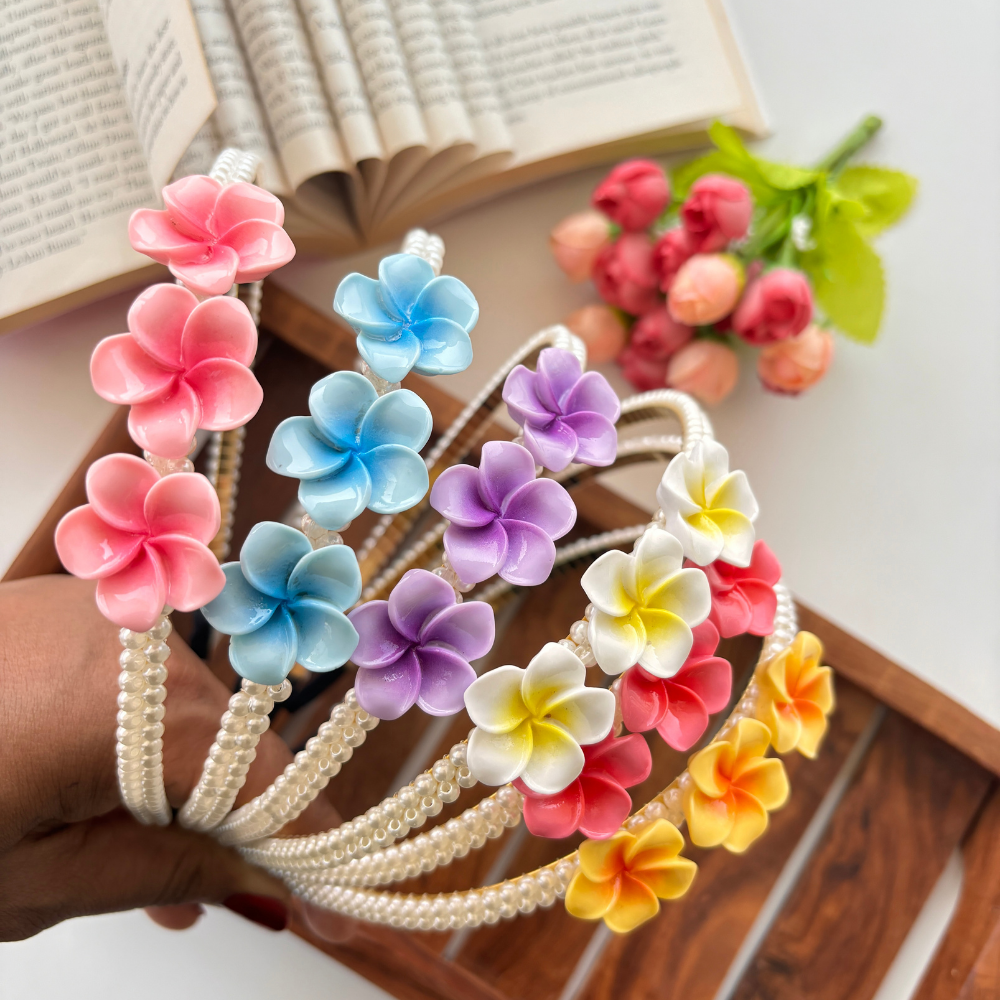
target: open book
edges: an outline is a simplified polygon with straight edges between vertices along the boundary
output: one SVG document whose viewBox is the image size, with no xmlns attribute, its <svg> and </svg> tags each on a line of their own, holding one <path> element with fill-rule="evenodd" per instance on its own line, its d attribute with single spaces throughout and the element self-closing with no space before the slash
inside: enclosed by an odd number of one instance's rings
<svg viewBox="0 0 1000 1000">
<path fill-rule="evenodd" d="M 5 57 L 0 99 L 0 332 L 156 272 L 127 243 L 127 219 L 135 207 L 159 205 L 159 189 L 172 178 L 208 171 L 218 151 L 233 145 L 260 155 L 259 183 L 284 198 L 287 230 L 300 247 L 338 254 L 383 241 L 504 188 L 586 165 L 698 143 L 708 122 L 719 116 L 754 135 L 764 126 L 720 0 L 155 0 L 8 0 L 0 6 L 0 51 Z"/>
</svg>

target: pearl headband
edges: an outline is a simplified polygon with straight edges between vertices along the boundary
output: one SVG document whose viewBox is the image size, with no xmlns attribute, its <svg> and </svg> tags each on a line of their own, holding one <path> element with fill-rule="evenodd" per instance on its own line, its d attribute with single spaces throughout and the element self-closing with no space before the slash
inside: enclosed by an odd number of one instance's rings
<svg viewBox="0 0 1000 1000">
<path fill-rule="evenodd" d="M 230 635 L 230 661 L 243 680 L 222 719 L 201 776 L 177 820 L 238 848 L 312 902 L 348 915 L 402 927 L 436 929 L 477 926 L 565 898 L 568 912 L 625 932 L 657 913 L 660 901 L 684 895 L 696 867 L 681 855 L 684 823 L 694 844 L 743 851 L 767 828 L 767 812 L 782 805 L 789 791 L 783 765 L 767 749 L 815 756 L 833 703 L 831 677 L 816 638 L 796 631 L 794 607 L 771 551 L 755 537 L 756 500 L 694 401 L 663 389 L 619 402 L 601 375 L 585 371 L 585 346 L 562 326 L 542 331 L 516 352 L 421 459 L 432 428 L 426 403 L 398 384 L 410 370 L 429 376 L 466 369 L 479 308 L 468 287 L 441 272 L 444 248 L 439 238 L 415 230 L 373 279 L 349 274 L 337 290 L 333 308 L 356 330 L 361 372 L 334 372 L 312 387 L 308 416 L 292 417 L 277 427 L 266 459 L 273 472 L 298 479 L 304 530 L 266 521 L 251 530 L 236 562 L 226 562 L 244 426 L 263 398 L 252 372 L 262 277 L 291 258 L 280 202 L 250 184 L 255 159 L 228 149 L 209 176 L 186 178 L 164 189 L 164 212 L 138 211 L 129 226 L 134 246 L 169 265 L 180 283 L 147 288 L 129 311 L 129 332 L 101 342 L 90 366 L 96 390 L 107 399 L 132 406 L 129 427 L 147 460 L 117 454 L 97 461 L 87 475 L 88 504 L 67 514 L 56 530 L 57 551 L 69 571 L 97 582 L 98 607 L 123 629 L 117 749 L 121 798 L 140 822 L 166 824 L 173 818 L 163 789 L 162 740 L 170 609 L 201 610 L 213 628 Z M 377 724 L 414 706 L 445 717 L 465 708 L 475 724 L 468 738 L 382 804 L 322 835 L 275 837 L 323 790 Z M 477 676 L 472 664 L 494 645 L 493 606 L 512 590 L 541 584 L 556 566 L 598 554 L 580 581 L 590 603 L 563 639 L 545 644 L 526 667 L 500 666 Z M 352 688 L 282 774 L 262 795 L 232 812 L 274 704 L 292 693 L 286 674 L 296 662 L 314 672 L 338 669 L 351 659 L 359 671 Z M 578 829 L 588 838 L 576 852 L 497 886 L 419 897 L 375 889 L 450 862 L 523 820 L 534 835 L 560 838 Z M 572 527 L 577 514 L 565 488 L 605 468 L 670 456 L 651 523 L 555 545 Z M 661 793 L 634 811 L 627 789 L 648 777 L 652 758 L 642 733 L 654 729 L 676 750 L 697 745 L 713 715 L 730 703 L 731 669 L 714 653 L 719 638 L 747 631 L 765 637 L 755 677 L 713 739 Z M 513 442 L 487 441 L 477 467 L 465 464 L 502 400 L 521 429 Z M 413 837 L 408 835 L 480 781 L 498 789 L 458 816 Z M 682 434 L 617 439 L 618 428 L 669 413 L 679 420 Z M 339 534 L 366 506 L 383 516 L 355 555 Z M 198 427 L 212 431 L 208 479 L 193 472 L 189 442 Z"/>
</svg>

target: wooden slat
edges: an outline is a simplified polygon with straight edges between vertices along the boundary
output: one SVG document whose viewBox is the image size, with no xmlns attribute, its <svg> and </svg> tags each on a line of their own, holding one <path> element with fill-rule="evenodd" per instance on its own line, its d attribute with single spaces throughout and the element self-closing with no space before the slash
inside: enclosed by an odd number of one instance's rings
<svg viewBox="0 0 1000 1000">
<path fill-rule="evenodd" d="M 992 778 L 983 768 L 893 711 L 889 713 L 855 781 L 846 794 L 800 882 L 773 925 L 736 992 L 736 1000 L 765 997 L 769 1000 L 869 1000 L 875 993 L 927 897 L 988 792 Z"/>
</svg>

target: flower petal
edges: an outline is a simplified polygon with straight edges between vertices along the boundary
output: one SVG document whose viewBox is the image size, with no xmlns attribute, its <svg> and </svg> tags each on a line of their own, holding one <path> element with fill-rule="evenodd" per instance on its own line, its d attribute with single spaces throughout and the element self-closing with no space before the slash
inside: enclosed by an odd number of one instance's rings
<svg viewBox="0 0 1000 1000">
<path fill-rule="evenodd" d="M 430 505 L 452 523 L 461 527 L 481 527 L 489 524 L 496 519 L 496 513 L 483 503 L 479 490 L 480 473 L 474 467 L 459 464 L 442 471 L 431 489 Z"/>
<path fill-rule="evenodd" d="M 221 524 L 220 505 L 215 491 L 205 476 L 195 473 L 176 473 L 159 479 L 149 490 L 144 501 L 144 515 L 152 535 L 181 533 L 187 535 L 201 543 L 206 545 L 215 537 Z"/>
<path fill-rule="evenodd" d="M 667 531 L 657 528 L 652 528 L 645 531 L 638 541 L 635 552 L 637 594 L 641 596 L 648 605 L 660 607 L 651 602 L 651 598 L 662 585 L 676 576 L 683 564 L 683 550 L 677 539 Z"/>
<path fill-rule="evenodd" d="M 578 781 L 584 792 L 584 807 L 579 822 L 579 829 L 588 838 L 600 840 L 609 838 L 620 828 L 628 816 L 632 805 L 630 796 L 621 785 L 600 774 L 589 774 L 585 772 Z"/>
<path fill-rule="evenodd" d="M 260 280 L 291 261 L 295 254 L 295 248 L 293 242 L 281 226 L 269 221 L 252 219 L 237 224 L 229 229 L 219 238 L 217 249 L 231 248 L 238 256 L 238 265 L 233 281 L 242 284 Z"/>
<path fill-rule="evenodd" d="M 535 464 L 531 454 L 523 447 L 512 442 L 491 441 L 484 444 L 481 451 L 479 487 L 483 501 L 499 512 L 506 497 L 519 487 L 535 479 Z"/>
<path fill-rule="evenodd" d="M 475 777 L 484 784 L 495 786 L 506 784 L 520 775 L 532 754 L 533 745 L 532 726 L 526 720 L 511 731 L 500 733 L 490 733 L 477 726 L 469 736 L 467 751 L 468 766 Z"/>
<path fill-rule="evenodd" d="M 129 221 L 128 231 L 130 243 L 135 250 L 148 256 L 161 263 L 166 264 L 173 258 L 186 255 L 191 256 L 201 255 L 205 249 L 205 237 L 193 238 L 185 235 L 177 230 L 170 221 L 165 211 L 141 208 L 134 211 Z"/>
<path fill-rule="evenodd" d="M 378 514 L 391 514 L 410 509 L 422 500 L 429 488 L 429 476 L 426 464 L 414 450 L 401 444 L 383 444 L 363 453 L 360 457 L 368 472 L 371 482 L 371 490 L 367 506 Z"/>
<path fill-rule="evenodd" d="M 709 714 L 703 701 L 695 692 L 678 684 L 668 683 L 669 703 L 666 711 L 656 727 L 661 736 L 668 745 L 677 751 L 685 751 L 694 746 L 706 731 L 709 720 Z"/>
<path fill-rule="evenodd" d="M 572 429 L 577 439 L 577 446 L 574 461 L 592 466 L 601 467 L 613 464 L 617 454 L 617 434 L 614 424 L 607 418 L 600 414 L 585 411 L 570 414 L 562 418 L 562 423 Z"/>
<path fill-rule="evenodd" d="M 354 605 L 360 597 L 362 583 L 357 558 L 353 550 L 347 545 L 330 545 L 307 553 L 301 557 L 288 577 L 287 590 L 290 599 L 315 598 L 326 602 L 342 613 Z"/>
<path fill-rule="evenodd" d="M 399 319 L 408 318 L 421 293 L 435 278 L 432 266 L 424 259 L 413 254 L 401 253 L 382 258 L 378 267 L 380 296 L 386 310 Z"/>
<path fill-rule="evenodd" d="M 354 626 L 343 612 L 333 605 L 323 600 L 310 597 L 301 597 L 292 600 L 288 607 L 297 631 L 298 641 L 297 662 L 311 671 L 327 672 L 342 666 L 352 655 L 360 639 Z"/>
<path fill-rule="evenodd" d="M 533 744 L 530 756 L 520 773 L 526 785 L 533 790 L 545 794 L 552 794 L 560 791 L 581 775 L 584 762 L 583 751 L 575 740 L 563 729 L 557 725 L 531 720 L 530 724 Z"/>
<path fill-rule="evenodd" d="M 757 720 L 748 718 L 744 718 L 739 721 L 729 737 L 739 759 L 745 760 L 750 758 L 763 756 L 770 745 L 770 732 L 764 724 Z"/>
<path fill-rule="evenodd" d="M 262 593 L 249 584 L 243 574 L 239 562 L 227 562 L 220 567 L 225 577 L 225 588 L 211 601 L 202 608 L 202 613 L 212 627 L 223 634 L 232 635 L 246 634 L 259 628 L 269 620 L 279 604 L 278 600 Z"/>
<path fill-rule="evenodd" d="M 730 784 L 728 776 L 735 756 L 733 745 L 725 740 L 717 740 L 693 755 L 689 762 L 689 770 L 693 783 L 702 793 L 713 798 L 720 798 L 726 794 Z"/>
<path fill-rule="evenodd" d="M 757 540 L 754 545 L 751 561 L 748 571 L 747 576 L 755 580 L 759 580 L 772 587 L 781 579 L 781 567 L 777 558 L 767 544 L 761 540 Z"/>
<path fill-rule="evenodd" d="M 204 175 L 190 175 L 163 187 L 162 195 L 167 215 L 178 231 L 195 238 L 204 238 L 215 234 L 210 227 L 210 220 L 223 187 L 219 181 Z"/>
<path fill-rule="evenodd" d="M 521 696 L 530 713 L 538 718 L 547 714 L 552 704 L 556 703 L 567 694 L 583 688 L 586 680 L 586 669 L 579 657 L 557 642 L 547 642 L 531 660 L 521 678 Z"/>
<path fill-rule="evenodd" d="M 352 453 L 347 450 L 338 450 L 331 446 L 321 434 L 314 419 L 310 416 L 294 416 L 285 419 L 274 430 L 267 452 L 266 461 L 268 468 L 279 474 L 304 480 L 323 479 L 338 471 L 351 459 Z"/>
<path fill-rule="evenodd" d="M 584 810 L 584 795 L 580 781 L 574 782 L 561 792 L 553 795 L 538 795 L 532 792 L 519 780 L 515 783 L 524 794 L 523 815 L 527 829 L 533 836 L 554 839 L 560 839 L 570 836 L 576 829 Z"/>
<path fill-rule="evenodd" d="M 390 720 L 399 718 L 416 702 L 420 687 L 420 667 L 412 650 L 407 652 L 390 665 L 378 669 L 360 668 L 355 679 L 355 691 L 362 708 L 379 719 Z"/>
<path fill-rule="evenodd" d="M 625 851 L 634 841 L 634 836 L 626 830 L 619 830 L 610 838 L 598 842 L 586 841 L 580 845 L 579 852 L 580 871 L 589 879 L 595 882 L 605 882 L 613 880 L 621 873 L 625 865 Z"/>
<path fill-rule="evenodd" d="M 715 847 L 725 842 L 730 835 L 735 825 L 735 810 L 731 795 L 724 798 L 712 798 L 705 795 L 697 788 L 693 786 L 686 791 L 683 801 L 683 807 L 688 826 L 690 840 L 695 845 L 701 847 Z"/>
<path fill-rule="evenodd" d="M 165 573 L 159 555 L 149 547 L 144 547 L 134 559 L 118 572 L 99 579 L 96 590 L 96 602 L 101 613 L 115 624 L 137 631 L 146 631 L 154 625 L 166 603 L 166 582 Z"/>
<path fill-rule="evenodd" d="M 507 533 L 498 520 L 483 527 L 467 528 L 454 525 L 449 526 L 444 535 L 444 547 L 452 566 L 464 583 L 478 583 L 490 578 L 504 565 L 508 551 Z"/>
<path fill-rule="evenodd" d="M 229 648 L 230 663 L 237 674 L 255 683 L 271 685 L 280 684 L 288 674 L 296 660 L 298 640 L 295 626 L 287 609 L 281 606 L 264 625 L 252 632 L 233 636 Z"/>
<path fill-rule="evenodd" d="M 756 580 L 746 580 L 738 588 L 750 612 L 746 616 L 746 626 L 743 630 L 755 635 L 768 635 L 773 632 L 777 601 L 776 595 L 772 585 Z M 738 591 L 734 587 L 733 595 Z"/>
<path fill-rule="evenodd" d="M 422 647 L 415 651 L 421 670 L 421 681 L 418 699 L 419 707 L 428 714 L 436 716 L 450 716 L 464 709 L 464 692 L 476 679 L 476 672 L 463 657 L 449 649 L 433 647 Z"/>
<path fill-rule="evenodd" d="M 623 721 L 626 728 L 634 734 L 648 731 L 656 727 L 666 712 L 668 704 L 668 697 L 663 680 L 646 673 L 641 667 L 633 666 L 626 670 L 621 678 L 620 695 Z"/>
<path fill-rule="evenodd" d="M 219 595 L 225 585 L 226 579 L 215 557 L 205 544 L 185 534 L 163 534 L 149 540 L 148 545 L 160 556 L 166 575 L 166 602 L 178 611 L 191 612 L 203 606 Z"/>
<path fill-rule="evenodd" d="M 180 354 L 184 368 L 192 368 L 200 362 L 210 359 L 225 358 L 248 367 L 252 362 L 257 349 L 257 330 L 247 306 L 240 299 L 230 296 L 219 296 L 205 300 L 194 307 L 184 324 L 180 347 Z"/>
<path fill-rule="evenodd" d="M 192 388 L 179 378 L 169 394 L 148 402 L 133 405 L 128 416 L 128 431 L 135 442 L 153 454 L 167 458 L 181 458 L 187 455 L 192 446 L 194 434 L 199 425 L 202 413 L 200 400 Z"/>
<path fill-rule="evenodd" d="M 548 425 L 559 414 L 546 408 L 536 393 L 535 384 L 538 375 L 523 365 L 516 365 L 506 377 L 502 391 L 502 397 L 512 418 L 519 424 L 523 425 L 529 421 L 538 426 Z"/>
<path fill-rule="evenodd" d="M 542 427 L 525 422 L 524 427 L 524 445 L 531 453 L 536 462 L 549 470 L 557 472 L 563 470 L 575 459 L 579 444 L 576 433 L 562 418 L 554 418 Z"/>
<path fill-rule="evenodd" d="M 746 475 L 743 471 L 734 471 L 718 481 L 708 483 L 706 487 L 706 499 L 710 507 L 714 509 L 724 508 L 740 512 L 751 521 L 755 520 L 759 512 L 759 507 L 751 490 Z"/>
<path fill-rule="evenodd" d="M 795 704 L 801 725 L 801 730 L 799 738 L 796 744 L 796 749 L 809 759 L 814 759 L 817 755 L 828 725 L 826 715 L 817 705 L 807 701 L 801 701 Z"/>
<path fill-rule="evenodd" d="M 619 879 L 611 879 L 604 881 L 591 881 L 582 870 L 575 874 L 567 889 L 565 899 L 565 906 L 567 913 L 580 919 L 595 920 L 602 918 L 616 902 L 618 895 Z"/>
<path fill-rule="evenodd" d="M 240 554 L 240 564 L 247 581 L 256 589 L 277 600 L 286 600 L 289 596 L 288 584 L 291 573 L 301 559 L 313 550 L 305 535 L 290 526 L 276 522 L 266 521 L 257 524 L 252 528 L 243 544 Z"/>
<path fill-rule="evenodd" d="M 73 575 L 83 579 L 98 579 L 116 574 L 133 561 L 141 550 L 144 538 L 140 535 L 124 531 L 106 522 L 99 516 L 91 505 L 87 504 L 71 510 L 58 523 L 55 533 L 55 547 L 63 566 Z"/>
<path fill-rule="evenodd" d="M 693 627 L 700 624 L 706 620 L 711 609 L 711 592 L 706 575 L 700 569 L 688 568 L 677 571 L 654 590 L 645 590 L 645 604 L 650 608 L 671 613 L 683 619 L 688 625 Z"/>
<path fill-rule="evenodd" d="M 144 511 L 144 503 L 148 494 L 160 477 L 149 464 L 135 455 L 111 454 L 96 460 L 90 467 L 86 475 L 86 495 L 96 514 L 111 525 L 123 531 L 145 533 L 147 529 L 147 520 Z"/>
<path fill-rule="evenodd" d="M 215 245 L 206 247 L 204 256 L 196 260 L 182 261 L 172 256 L 169 266 L 171 273 L 193 291 L 200 295 L 209 296 L 226 294 L 236 280 L 239 263 L 239 257 L 236 251 L 229 246 Z"/>
<path fill-rule="evenodd" d="M 328 440 L 340 449 L 356 449 L 361 426 L 365 414 L 378 398 L 377 392 L 369 381 L 358 372 L 338 371 L 321 379 L 312 386 L 309 396 L 309 410 L 322 433 Z"/>
<path fill-rule="evenodd" d="M 734 820 L 732 828 L 724 843 L 725 848 L 733 853 L 742 853 L 759 837 L 766 831 L 768 824 L 768 814 L 763 805 L 754 797 L 738 789 L 733 789 L 734 809 Z"/>
<path fill-rule="evenodd" d="M 556 553 L 554 543 L 544 530 L 527 522 L 505 519 L 499 522 L 506 534 L 508 543 L 507 554 L 498 572 L 502 579 L 515 585 L 534 586 L 541 584 L 547 579 L 554 565 Z"/>
<path fill-rule="evenodd" d="M 595 610 L 588 626 L 588 637 L 598 664 L 605 673 L 612 675 L 620 674 L 638 661 L 645 644 L 645 637 L 639 633 L 628 617 L 612 617 L 599 610 Z"/>
<path fill-rule="evenodd" d="M 740 512 L 728 509 L 714 509 L 705 512 L 700 523 L 704 526 L 706 520 L 713 523 L 723 539 L 724 544 L 717 558 L 736 566 L 742 567 L 749 566 L 755 534 L 752 522 Z"/>
<path fill-rule="evenodd" d="M 541 479 L 526 483 L 508 495 L 501 508 L 502 519 L 529 523 L 541 529 L 550 539 L 558 539 L 567 533 L 576 521 L 577 511 L 567 491 L 561 484 L 549 479 Z"/>
<path fill-rule="evenodd" d="M 497 734 L 510 732 L 520 726 L 529 716 L 529 712 L 522 699 L 521 684 L 524 671 L 514 666 L 505 665 L 486 672 L 475 680 L 465 692 L 464 701 L 469 715 L 476 727 L 484 732 Z"/>
<path fill-rule="evenodd" d="M 562 400 L 563 413 L 568 414 L 583 412 L 592 412 L 603 416 L 613 424 L 619 419 L 621 410 L 619 398 L 604 376 L 597 372 L 584 372 Z"/>
<path fill-rule="evenodd" d="M 399 322 L 387 314 L 379 294 L 379 285 L 377 281 L 357 273 L 350 273 L 341 281 L 336 291 L 333 302 L 333 309 L 340 316 L 358 333 L 370 338 L 384 340 L 394 335 L 399 327 Z"/>
<path fill-rule="evenodd" d="M 675 688 L 682 687 L 696 694 L 703 703 L 707 712 L 711 714 L 722 710 L 728 703 L 731 695 L 732 681 L 732 669 L 728 661 L 719 657 L 708 657 L 688 663 L 668 682 L 668 691 L 671 697 Z"/>
<path fill-rule="evenodd" d="M 733 776 L 733 783 L 735 787 L 752 796 L 768 810 L 778 809 L 786 803 L 790 789 L 784 765 L 779 758 L 757 758 L 742 766 L 737 766 Z"/>
<path fill-rule="evenodd" d="M 377 375 L 389 382 L 400 382 L 413 368 L 422 351 L 419 339 L 410 330 L 404 330 L 399 338 L 389 341 L 377 339 L 371 336 L 359 335 L 356 341 L 357 349 L 362 358 Z"/>
<path fill-rule="evenodd" d="M 388 601 L 370 601 L 349 612 L 348 618 L 359 634 L 359 642 L 351 658 L 356 665 L 362 668 L 381 668 L 395 662 L 406 651 L 411 648 L 412 643 L 395 628 L 389 618 Z"/>
<path fill-rule="evenodd" d="M 690 887 L 697 872 L 697 865 L 688 858 L 678 857 L 658 868 L 638 871 L 633 870 L 631 874 L 645 885 L 660 899 L 671 900 L 684 896 Z"/>
<path fill-rule="evenodd" d="M 367 451 L 383 444 L 397 444 L 418 451 L 426 444 L 433 426 L 430 410 L 422 399 L 411 390 L 401 389 L 378 398 L 365 413 L 360 426 L 360 451 Z"/>
<path fill-rule="evenodd" d="M 658 899 L 652 890 L 643 882 L 627 873 L 622 873 L 618 896 L 614 904 L 605 915 L 604 920 L 609 929 L 616 933 L 628 933 L 657 915 L 660 907 Z"/>
<path fill-rule="evenodd" d="M 413 370 L 423 375 L 432 376 L 454 374 L 466 370 L 473 360 L 473 349 L 469 335 L 460 325 L 449 319 L 441 317 L 419 321 L 413 325 L 412 332 L 420 342 L 420 353 L 413 365 Z"/>
<path fill-rule="evenodd" d="M 580 746 L 601 742 L 610 732 L 614 723 L 615 707 L 615 699 L 613 693 L 607 689 L 594 687 L 583 687 L 548 704 L 547 717 L 563 726 Z"/>
<path fill-rule="evenodd" d="M 167 393 L 176 377 L 175 373 L 161 365 L 147 354 L 136 342 L 131 334 L 119 334 L 102 339 L 95 348 L 90 361 L 91 381 L 97 394 L 108 401 L 121 405 L 129 405 L 150 400 Z"/>
<path fill-rule="evenodd" d="M 584 747 L 586 762 L 584 775 L 602 774 L 625 788 L 631 787 L 640 783 L 648 777 L 651 771 L 652 761 L 650 750 L 646 741 L 640 734 L 635 733 L 619 737 L 610 735 L 599 743 Z"/>
<path fill-rule="evenodd" d="M 437 575 L 421 568 L 406 572 L 391 592 L 388 603 L 388 613 L 392 626 L 411 643 L 419 640 L 425 623 L 437 613 L 456 605 L 455 592 L 449 583 Z"/>
<path fill-rule="evenodd" d="M 244 182 L 238 182 L 224 186 L 215 202 L 211 223 L 215 234 L 220 235 L 225 233 L 236 224 L 251 219 L 267 221 L 279 226 L 284 224 L 284 208 L 279 198 L 256 185 Z"/>
<path fill-rule="evenodd" d="M 340 530 L 360 514 L 368 504 L 372 494 L 372 482 L 367 469 L 353 454 L 347 464 L 333 474 L 320 479 L 301 481 L 298 492 L 299 500 L 316 523 L 329 530 Z"/>
<path fill-rule="evenodd" d="M 645 629 L 646 642 L 637 662 L 652 675 L 665 678 L 672 677 L 682 667 L 690 652 L 693 639 L 690 628 L 680 617 L 669 612 L 652 609 L 642 609 L 637 613 Z"/>
<path fill-rule="evenodd" d="M 614 617 L 621 617 L 630 613 L 636 602 L 635 560 L 633 556 L 619 550 L 612 549 L 600 556 L 585 572 L 581 580 L 581 585 L 588 598 L 601 612 Z"/>
<path fill-rule="evenodd" d="M 183 368 L 182 351 L 182 340 L 185 323 L 198 305 L 198 300 L 190 290 L 175 284 L 162 283 L 147 287 L 133 302 L 128 312 L 128 327 L 137 344 L 151 357 L 167 368 L 177 370 Z"/>
<path fill-rule="evenodd" d="M 442 316 L 455 323 L 467 333 L 475 327 L 479 317 L 479 308 L 476 298 L 468 287 L 458 279 L 449 275 L 433 277 L 419 293 L 412 310 L 412 316 L 415 321 Z"/>
<path fill-rule="evenodd" d="M 420 645 L 444 644 L 456 650 L 465 660 L 472 661 L 487 654 L 492 647 L 495 637 L 495 621 L 493 608 L 487 602 L 473 600 L 448 607 L 433 615 L 424 625 L 419 634 Z"/>
</svg>

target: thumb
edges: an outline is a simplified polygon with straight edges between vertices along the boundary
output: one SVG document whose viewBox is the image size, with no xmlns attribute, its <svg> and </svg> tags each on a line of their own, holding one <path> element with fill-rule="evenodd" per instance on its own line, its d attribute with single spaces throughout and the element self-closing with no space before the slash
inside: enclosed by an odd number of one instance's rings
<svg viewBox="0 0 1000 1000">
<path fill-rule="evenodd" d="M 120 809 L 99 818 L 67 826 L 50 833 L 26 837 L 0 858 L 0 940 L 15 940 L 32 935 L 63 920 L 83 915 L 186 903 L 224 903 L 244 915 L 280 930 L 287 920 L 288 890 L 264 871 L 245 862 L 236 852 L 220 845 L 211 838 L 173 825 L 164 828 L 141 826 Z"/>
</svg>

